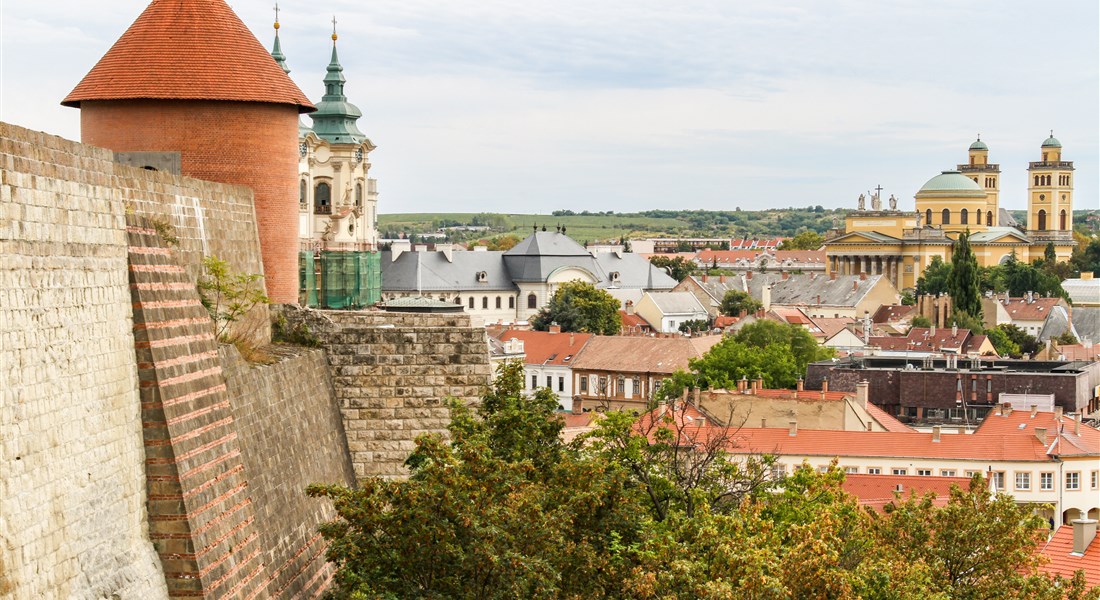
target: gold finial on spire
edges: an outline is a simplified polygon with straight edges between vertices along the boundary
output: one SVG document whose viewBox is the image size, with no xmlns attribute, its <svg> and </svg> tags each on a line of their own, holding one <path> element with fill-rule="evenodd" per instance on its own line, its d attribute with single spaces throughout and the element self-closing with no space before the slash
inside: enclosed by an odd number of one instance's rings
<svg viewBox="0 0 1100 600">
<path fill-rule="evenodd" d="M 279 9 L 277 1 L 274 8 L 275 14 L 274 28 L 276 31 L 280 28 L 279 17 Z"/>
<path fill-rule="evenodd" d="M 338 38 L 336 31 L 336 27 L 337 21 L 335 15 L 334 15 L 332 20 L 333 26 L 332 40 L 333 40 L 334 44 Z"/>
</svg>

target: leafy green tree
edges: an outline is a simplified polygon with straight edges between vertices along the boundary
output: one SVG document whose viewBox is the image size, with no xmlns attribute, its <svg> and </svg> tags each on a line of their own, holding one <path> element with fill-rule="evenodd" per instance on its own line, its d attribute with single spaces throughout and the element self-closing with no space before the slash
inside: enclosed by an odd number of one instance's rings
<svg viewBox="0 0 1100 600">
<path fill-rule="evenodd" d="M 1036 338 L 1032 336 L 1019 327 L 1013 324 L 999 324 L 995 329 L 999 330 L 1014 344 L 1019 348 L 1017 356 L 1021 355 L 1025 353 L 1033 356 L 1039 349 L 1039 344 Z"/>
<path fill-rule="evenodd" d="M 738 290 L 728 290 L 723 297 L 719 308 L 721 315 L 732 316 L 740 316 L 743 312 L 746 314 L 753 314 L 762 307 L 761 303 L 753 298 L 749 293 Z"/>
<path fill-rule="evenodd" d="M 1100 237 L 1094 236 L 1088 237 L 1075 233 L 1075 237 L 1078 241 L 1078 245 L 1074 249 L 1070 261 L 1073 267 L 1079 272 L 1091 272 L 1100 276 Z"/>
<path fill-rule="evenodd" d="M 331 499 L 339 519 L 321 526 L 321 533 L 329 542 L 328 559 L 337 565 L 335 598 L 539 598 L 602 597 L 619 586 L 616 566 L 610 562 L 616 544 L 631 544 L 637 537 L 637 507 L 624 489 L 625 474 L 611 466 L 585 458 L 579 449 L 564 446 L 558 438 L 563 422 L 555 416 L 556 399 L 547 389 L 539 391 L 531 398 L 522 397 L 522 364 L 506 365 L 477 414 L 454 402 L 449 444 L 437 433 L 420 436 L 408 463 L 411 473 L 407 480 L 364 479 L 355 489 L 334 485 L 311 485 L 308 495 Z"/>
<path fill-rule="evenodd" d="M 651 256 L 650 263 L 662 269 L 667 269 L 672 278 L 681 281 L 697 271 L 697 265 L 692 261 L 680 256 L 671 257 L 665 256 Z"/>
<path fill-rule="evenodd" d="M 918 328 L 930 328 L 932 325 L 932 321 L 927 317 L 923 315 L 916 315 L 912 320 L 911 327 Z"/>
<path fill-rule="evenodd" d="M 1002 357 L 1008 357 L 1019 358 L 1022 354 L 1019 345 L 1011 339 L 1005 331 L 997 326 L 986 331 L 986 334 L 999 355 Z"/>
<path fill-rule="evenodd" d="M 916 304 L 916 299 L 914 293 L 910 290 L 903 290 L 901 296 L 901 304 L 907 306 L 912 306 Z"/>
<path fill-rule="evenodd" d="M 710 321 L 706 319 L 695 319 L 686 321 L 680 324 L 678 330 L 685 333 L 696 333 L 710 330 Z"/>
<path fill-rule="evenodd" d="M 619 333 L 622 327 L 619 301 L 603 290 L 597 289 L 591 284 L 577 280 L 560 284 L 547 306 L 540 309 L 529 321 L 535 330 L 547 331 L 552 323 L 557 323 L 565 332 L 581 332 L 605 335 L 614 335 Z"/>
<path fill-rule="evenodd" d="M 928 267 L 923 270 L 917 282 L 916 290 L 918 295 L 939 295 L 950 291 L 949 281 L 951 277 L 952 265 L 943 261 L 939 256 L 933 257 Z"/>
<path fill-rule="evenodd" d="M 244 317 L 255 306 L 269 302 L 260 282 L 263 276 L 259 274 L 246 274 L 234 272 L 226 261 L 212 255 L 202 258 L 204 274 L 198 280 L 197 287 L 202 303 L 212 318 L 215 336 L 220 340 L 226 340 L 231 325 Z"/>
<path fill-rule="evenodd" d="M 1038 266 L 1024 263 L 1015 259 L 1014 254 L 1002 267 L 1004 271 L 1004 278 L 1007 289 L 1011 297 L 1024 297 L 1029 291 L 1041 297 L 1060 297 L 1068 299 L 1068 295 L 1061 286 L 1062 279 L 1056 274 L 1043 269 L 1040 261 Z"/>
<path fill-rule="evenodd" d="M 979 335 L 985 330 L 985 326 L 980 316 L 975 316 L 960 310 L 955 310 L 952 314 L 952 324 L 956 326 L 960 329 L 966 329 L 970 331 L 975 335 Z"/>
<path fill-rule="evenodd" d="M 819 233 L 815 231 L 804 231 L 782 242 L 778 248 L 780 250 L 818 250 L 824 243 L 824 237 Z"/>
<path fill-rule="evenodd" d="M 1071 345 L 1079 343 L 1079 340 L 1075 337 L 1071 331 L 1068 330 L 1053 339 L 1060 345 Z"/>
<path fill-rule="evenodd" d="M 982 312 L 977 261 L 969 243 L 969 229 L 959 236 L 953 247 L 952 266 L 948 281 L 948 291 L 952 299 L 952 303 L 955 310 L 980 318 Z"/>
</svg>

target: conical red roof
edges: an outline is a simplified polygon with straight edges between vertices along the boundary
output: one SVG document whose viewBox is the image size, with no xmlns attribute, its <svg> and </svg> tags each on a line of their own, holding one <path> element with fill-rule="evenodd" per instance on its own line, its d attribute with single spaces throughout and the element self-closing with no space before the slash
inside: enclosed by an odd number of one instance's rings
<svg viewBox="0 0 1100 600">
<path fill-rule="evenodd" d="M 313 105 L 275 61 L 224 0 L 154 0 L 63 101 L 63 105 L 77 107 L 85 100 L 168 99 L 218 100 L 264 102 L 297 105 L 300 112 L 312 112 Z"/>
</svg>

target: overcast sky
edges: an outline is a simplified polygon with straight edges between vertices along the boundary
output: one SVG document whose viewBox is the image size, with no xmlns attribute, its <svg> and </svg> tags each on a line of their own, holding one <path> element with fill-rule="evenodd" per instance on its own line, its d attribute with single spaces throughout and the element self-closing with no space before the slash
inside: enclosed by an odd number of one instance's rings
<svg viewBox="0 0 1100 600">
<path fill-rule="evenodd" d="M 1039 146 L 1052 128 L 1077 168 L 1075 208 L 1097 208 L 1100 155 L 1100 17 L 1096 0 L 963 2 L 955 0 L 678 0 L 481 0 L 474 2 L 427 0 L 282 0 L 281 37 L 293 80 L 316 103 L 330 50 L 331 18 L 336 15 L 349 98 L 364 112 L 359 126 L 379 148 L 370 154 L 383 212 L 452 211 L 548 212 L 555 209 L 631 211 L 660 208 L 747 209 L 815 205 L 853 207 L 859 194 L 880 184 L 911 210 L 914 193 L 927 179 L 966 160 L 966 149 L 979 132 L 1002 169 L 1002 206 L 1025 207 L 1027 160 L 1039 160 Z M 79 140 L 79 111 L 58 104 L 149 3 L 145 0 L 0 0 L 0 120 Z M 268 49 L 272 42 L 273 1 L 233 0 L 230 4 Z"/>
</svg>

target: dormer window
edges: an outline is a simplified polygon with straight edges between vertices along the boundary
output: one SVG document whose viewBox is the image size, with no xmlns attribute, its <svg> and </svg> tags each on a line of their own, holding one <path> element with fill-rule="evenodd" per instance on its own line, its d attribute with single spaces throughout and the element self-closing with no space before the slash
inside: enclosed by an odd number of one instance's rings
<svg viewBox="0 0 1100 600">
<path fill-rule="evenodd" d="M 479 282 L 486 282 L 487 280 L 487 272 L 483 271 L 477 272 L 476 279 Z"/>
<path fill-rule="evenodd" d="M 618 282 L 620 279 L 620 273 L 616 271 L 610 273 L 610 280 L 613 282 Z"/>
</svg>

